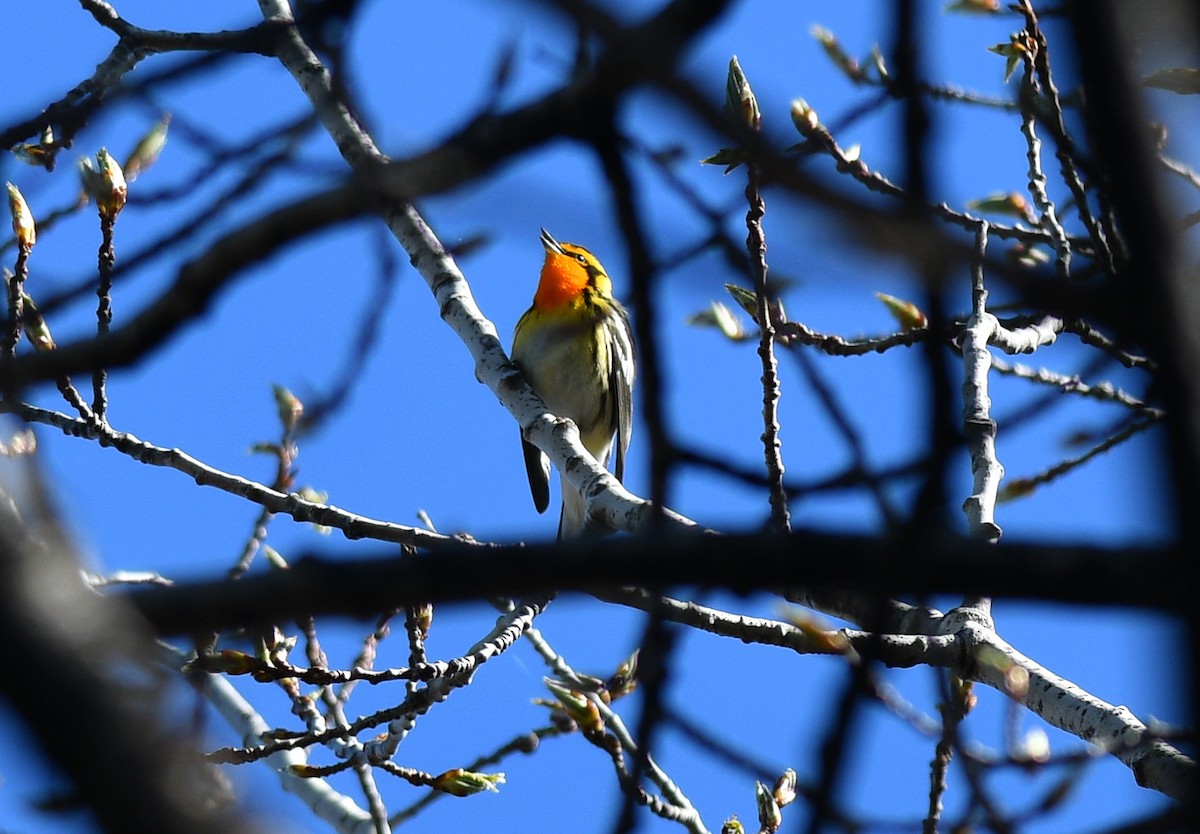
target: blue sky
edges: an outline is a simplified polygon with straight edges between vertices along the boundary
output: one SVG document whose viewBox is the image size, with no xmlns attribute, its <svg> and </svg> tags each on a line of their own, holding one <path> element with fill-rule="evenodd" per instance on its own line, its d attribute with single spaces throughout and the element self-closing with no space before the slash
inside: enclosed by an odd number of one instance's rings
<svg viewBox="0 0 1200 834">
<path fill-rule="evenodd" d="M 270 385 L 283 384 L 311 402 L 335 383 L 374 291 L 382 247 L 398 264 L 377 343 L 346 406 L 300 446 L 300 482 L 328 492 L 332 503 L 360 514 L 412 525 L 424 509 L 442 531 L 504 541 L 553 537 L 557 515 L 536 516 L 526 487 L 515 423 L 476 380 L 469 354 L 439 318 L 428 289 L 378 222 L 368 220 L 304 243 L 252 271 L 152 358 L 110 377 L 112 426 L 244 477 L 270 480 L 273 462 L 246 450 L 279 434 Z M 513 50 L 513 71 L 498 104 L 518 105 L 561 84 L 575 46 L 569 25 L 550 9 L 528 3 L 367 2 L 351 43 L 354 88 L 379 145 L 398 158 L 429 147 L 485 106 L 501 51 Z M 68 527 L 95 570 L 152 570 L 177 579 L 218 576 L 234 562 L 258 512 L 256 505 L 39 427 L 40 451 Z M 517 158 L 480 184 L 419 204 L 434 231 L 449 245 L 483 234 L 488 243 L 460 261 L 478 303 L 505 340 L 531 299 L 541 258 L 538 227 L 590 248 L 606 263 L 622 293 L 625 256 L 603 177 L 586 149 L 563 140 Z M 301 114 L 305 101 L 290 76 L 266 58 L 248 56 L 96 118 L 52 176 L 5 158 L 0 175 L 19 184 L 37 217 L 69 203 L 77 189 L 73 158 L 106 146 L 121 159 L 163 108 L 175 114 L 171 138 L 158 165 L 136 182 L 134 196 L 187 183 L 204 160 L 187 128 L 236 144 Z M 684 637 L 667 694 L 670 704 L 772 767 L 810 768 L 846 672 L 840 663 L 693 634 Z M 790 100 L 803 96 L 830 125 L 871 96 L 836 73 L 808 32 L 814 23 L 832 29 L 855 56 L 889 39 L 890 4 L 762 0 L 738 5 L 688 53 L 686 72 L 719 102 L 729 55 L 737 54 L 760 100 L 766 135 L 783 147 L 798 140 L 788 118 Z M 685 319 L 724 295 L 723 283 L 747 280 L 709 256 L 665 273 L 656 293 L 670 426 L 685 442 L 750 467 L 761 461 L 759 365 L 752 343 L 734 345 Z M 1185 719 L 1178 648 L 1170 622 L 1140 614 L 998 601 L 998 630 L 1018 649 L 1101 698 L 1174 723 Z M 765 225 L 773 274 L 793 282 L 783 297 L 790 315 L 816 330 L 851 337 L 894 328 L 875 291 L 913 298 L 921 292 L 909 268 L 864 246 L 860 234 L 777 192 L 769 192 Z M 1117 544 L 1163 540 L 1169 525 L 1156 436 L 1135 439 L 996 515 L 1007 537 Z M 608 831 L 616 792 L 610 765 L 578 737 L 548 741 L 536 755 L 507 761 L 501 794 L 437 803 L 413 827 L 463 829 L 499 820 L 530 830 Z M 435 772 L 463 764 L 544 720 L 541 660 L 522 644 L 423 720 L 402 749 L 402 764 Z M 7 12 L 6 64 L 28 70 L 0 104 L 0 124 L 15 123 L 89 75 L 115 39 L 78 8 L 25 4 Z M 902 349 L 882 357 L 816 358 L 815 365 L 863 435 L 869 463 L 882 467 L 907 460 L 922 449 L 924 389 L 916 352 Z M 1025 191 L 1024 145 L 1015 120 L 977 107 L 936 105 L 931 193 L 954 207 L 996 191 Z M 847 806 L 876 818 L 919 818 L 925 805 L 932 745 L 877 707 L 859 725 L 856 762 L 843 787 Z M 169 284 L 180 261 L 258 210 L 315 190 L 345 170 L 326 135 L 310 132 L 296 164 L 173 255 L 121 278 L 113 297 L 117 323 Z M 1069 432 L 1106 425 L 1121 415 L 1116 407 L 1069 401 L 1007 433 L 1002 422 L 1042 393 L 1021 380 L 992 378 L 999 456 L 1011 478 L 1035 474 L 1063 458 Z M 924 16 L 927 76 L 988 95 L 1007 96 L 1001 59 L 984 51 L 1019 27 L 1018 19 L 946 15 L 930 3 Z M 697 164 L 721 144 L 660 96 L 639 92 L 623 113 L 628 130 L 650 147 L 680 146 L 679 175 L 709 203 L 727 208 L 736 237 L 743 177 Z M 642 618 L 580 598 L 563 598 L 539 622 L 549 641 L 580 670 L 606 674 L 636 646 Z M 783 356 L 782 441 L 788 476 L 807 482 L 841 470 L 849 452 L 791 358 Z M 1062 811 L 1029 831 L 1080 831 L 1164 805 L 1116 761 L 1098 761 Z M 716 831 L 728 813 L 753 821 L 753 778 L 707 760 L 667 729 L 661 760 Z M 717 529 L 751 529 L 767 518 L 766 493 L 690 470 L 673 480 L 673 509 Z M 98 231 L 91 211 L 70 217 L 41 239 L 31 261 L 30 294 L 40 298 L 85 280 L 94 268 Z M 26 807 L 43 785 L 41 769 L 5 713 L 0 711 L 0 818 L 12 832 L 66 830 Z M 181 203 L 131 204 L 117 224 L 118 262 L 212 202 L 233 180 L 224 174 L 200 185 Z M 140 0 L 115 5 L 128 20 L 147 28 L 211 30 L 252 24 L 258 11 L 252 3 L 163 4 Z M 704 229 L 655 171 L 639 164 L 640 197 L 657 258 L 686 249 Z M 844 148 L 859 143 L 869 167 L 899 179 L 898 110 L 875 110 L 837 135 Z M 249 805 L 295 831 L 325 831 L 261 766 L 233 773 Z M 834 495 L 795 503 L 796 524 L 827 529 L 875 529 L 879 522 L 867 500 Z M 439 611 L 429 649 L 433 657 L 455 657 L 491 625 L 491 608 L 464 606 Z M 310 549 L 352 556 L 354 544 L 278 518 L 267 541 L 288 558 Z M 1001 743 L 1005 700 L 988 690 L 967 729 L 989 745 Z M 1071 375 L 1087 356 L 1068 338 L 1024 361 Z M 932 710 L 933 672 L 921 668 L 886 676 L 923 709 Z M 50 319 L 59 343 L 95 327 L 91 299 Z M 326 650 L 348 663 L 364 624 L 325 624 Z M 635 429 L 626 485 L 638 495 L 647 492 L 647 448 Z M 714 596 L 708 605 L 778 617 L 775 601 Z M 283 697 L 239 684 L 275 722 L 287 721 Z M 360 689 L 351 709 L 364 715 L 400 696 Z M 1045 784 L 1027 774 L 1007 775 L 1015 805 Z M 954 476 L 954 515 L 970 484 L 965 457 Z M 969 281 L 956 277 L 951 302 L 966 309 Z M 1056 753 L 1082 745 L 1048 728 Z M 383 663 L 406 664 L 401 638 Z M 234 743 L 213 719 L 213 745 Z M 32 400 L 62 410 L 50 388 Z M 421 794 L 380 777 L 392 795 Z M 637 723 L 636 699 L 622 704 L 627 723 Z M 677 830 L 647 816 L 642 831 Z M 1155 98 L 1170 113 L 1188 114 L 1174 100 Z M 623 4 L 632 18 L 657 4 Z M 1136 376 L 1105 377 L 1139 391 Z M 152 71 L 176 59 L 146 61 Z M 1023 729 L 1042 724 L 1022 714 Z"/>
</svg>

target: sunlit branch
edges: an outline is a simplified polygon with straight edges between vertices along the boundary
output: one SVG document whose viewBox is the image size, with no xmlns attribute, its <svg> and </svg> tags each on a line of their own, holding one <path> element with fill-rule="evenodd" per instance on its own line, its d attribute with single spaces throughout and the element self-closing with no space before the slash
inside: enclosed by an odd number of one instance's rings
<svg viewBox="0 0 1200 834">
<path fill-rule="evenodd" d="M 452 543 L 454 539 L 411 527 L 377 520 L 347 512 L 336 507 L 307 500 L 294 493 L 284 493 L 257 482 L 209 466 L 180 450 L 160 447 L 141 440 L 130 434 L 56 412 L 22 404 L 4 404 L 2 408 L 28 421 L 54 426 L 69 435 L 94 440 L 103 446 L 112 448 L 141 463 L 175 469 L 190 477 L 199 485 L 210 486 L 251 501 L 274 513 L 288 515 L 297 521 L 339 529 L 350 539 L 369 538 L 401 544 L 409 544 L 436 549 L 441 544 Z"/>
</svg>

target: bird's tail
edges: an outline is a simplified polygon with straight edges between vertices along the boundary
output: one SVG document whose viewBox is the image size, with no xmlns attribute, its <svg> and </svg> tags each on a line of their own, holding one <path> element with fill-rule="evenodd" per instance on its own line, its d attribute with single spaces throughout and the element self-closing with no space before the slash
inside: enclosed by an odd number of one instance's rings
<svg viewBox="0 0 1200 834">
<path fill-rule="evenodd" d="M 587 533 L 588 527 L 585 502 L 582 496 L 560 478 L 561 492 L 563 499 L 558 530 L 558 540 L 564 540 L 579 537 Z"/>
</svg>

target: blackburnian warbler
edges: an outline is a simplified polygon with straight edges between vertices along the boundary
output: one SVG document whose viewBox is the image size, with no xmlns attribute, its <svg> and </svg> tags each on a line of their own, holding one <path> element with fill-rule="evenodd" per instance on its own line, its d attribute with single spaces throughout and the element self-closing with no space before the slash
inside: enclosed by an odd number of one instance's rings
<svg viewBox="0 0 1200 834">
<path fill-rule="evenodd" d="M 511 358 L 523 368 L 532 386 L 553 415 L 570 419 L 578 426 L 583 445 L 604 466 L 615 446 L 613 474 L 621 480 L 632 424 L 632 392 L 636 369 L 635 352 L 628 314 L 613 296 L 611 279 L 596 257 L 582 246 L 559 242 L 542 228 L 541 237 L 545 257 L 533 303 L 516 324 Z M 549 460 L 539 449 L 522 439 L 525 464 L 534 503 L 540 513 L 549 505 Z M 583 498 L 562 481 L 563 502 L 558 534 L 560 539 L 580 534 L 587 528 Z"/>
</svg>

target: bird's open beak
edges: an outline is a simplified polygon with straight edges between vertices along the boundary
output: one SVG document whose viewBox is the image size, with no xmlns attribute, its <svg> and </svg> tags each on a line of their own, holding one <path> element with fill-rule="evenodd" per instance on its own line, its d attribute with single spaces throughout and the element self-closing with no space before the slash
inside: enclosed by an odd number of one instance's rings
<svg viewBox="0 0 1200 834">
<path fill-rule="evenodd" d="M 543 245 L 547 252 L 552 252 L 561 255 L 568 255 L 559 242 L 542 227 L 540 238 Z"/>
</svg>

